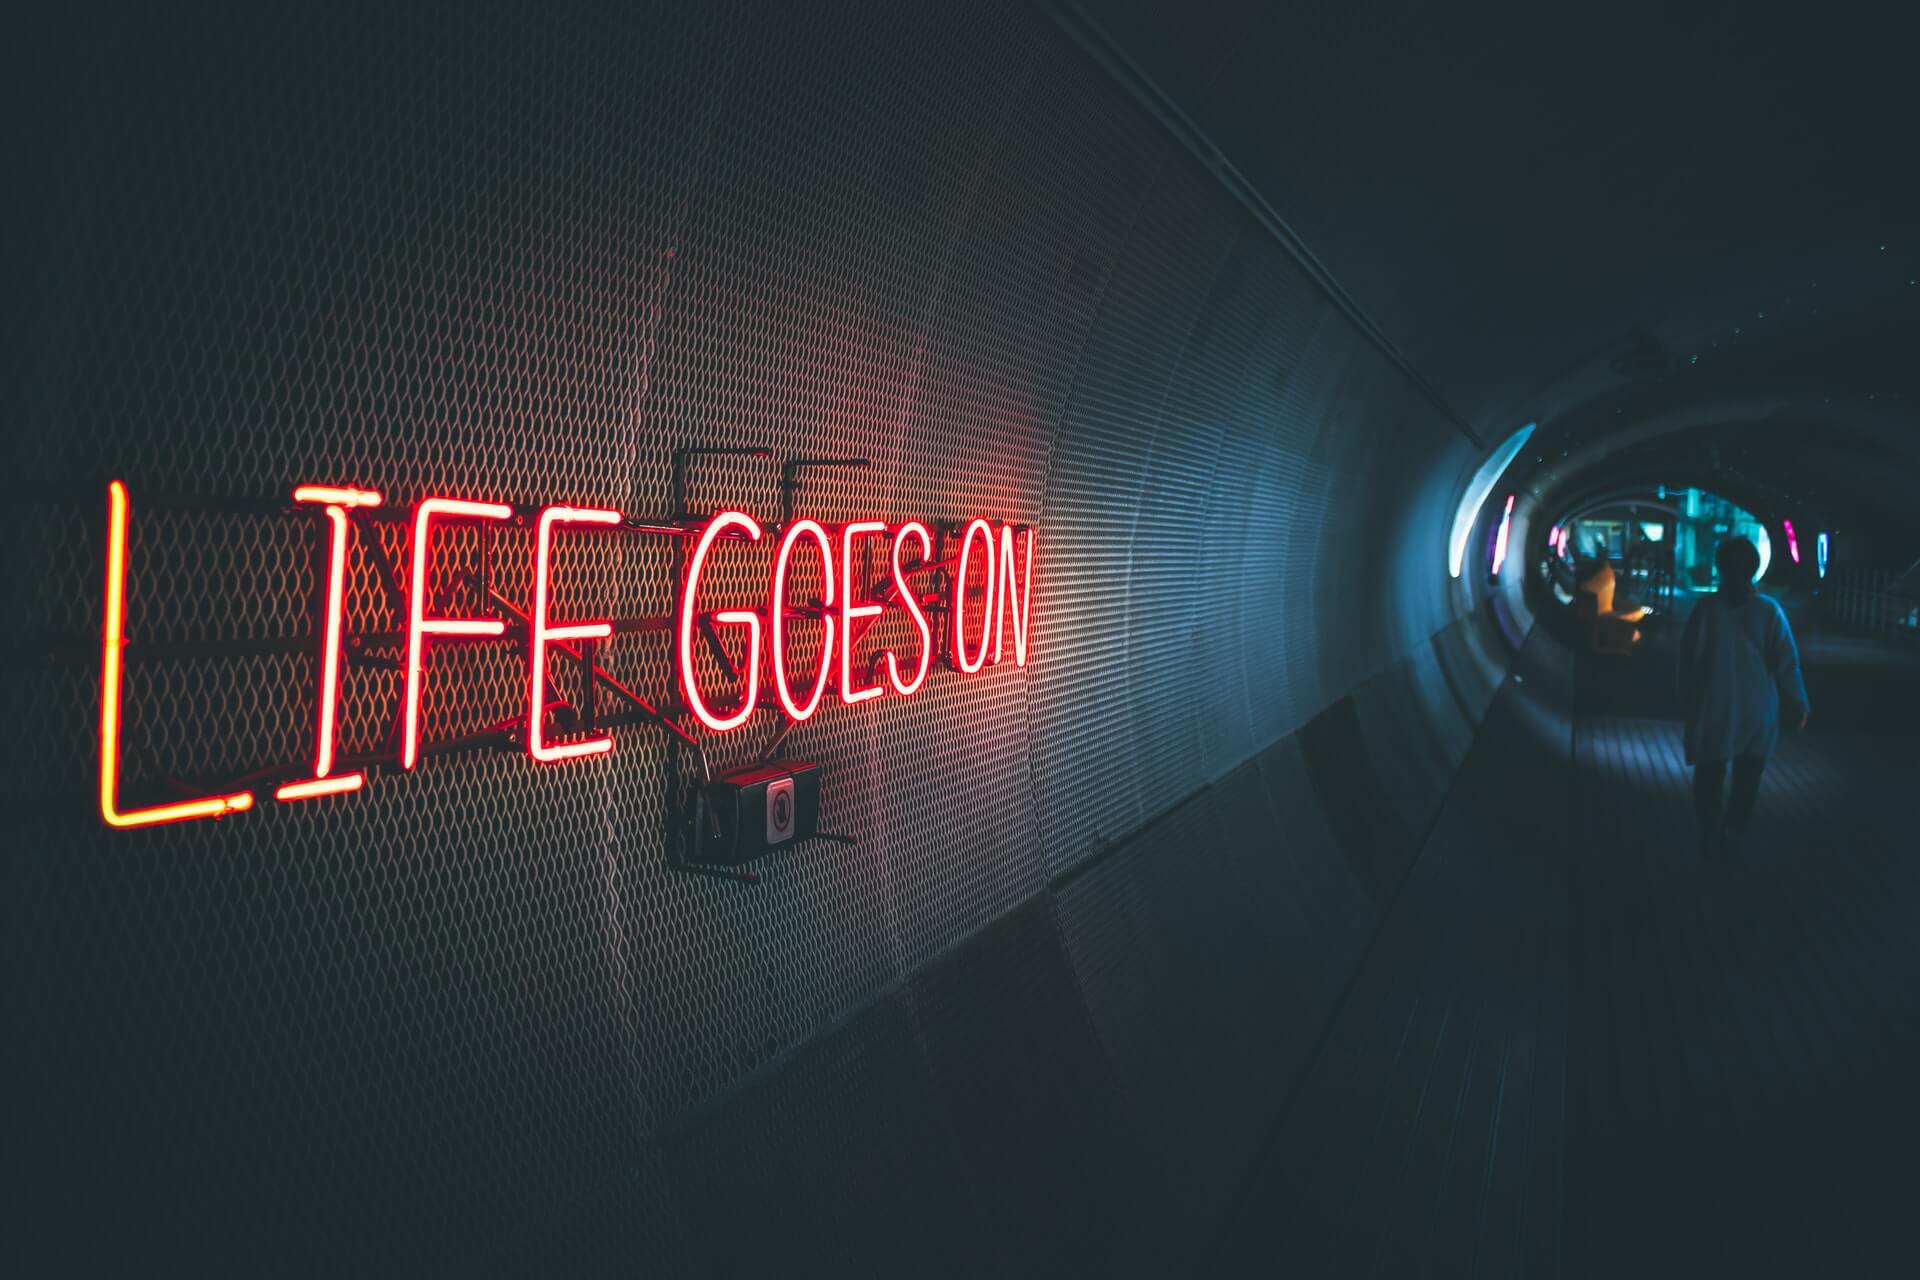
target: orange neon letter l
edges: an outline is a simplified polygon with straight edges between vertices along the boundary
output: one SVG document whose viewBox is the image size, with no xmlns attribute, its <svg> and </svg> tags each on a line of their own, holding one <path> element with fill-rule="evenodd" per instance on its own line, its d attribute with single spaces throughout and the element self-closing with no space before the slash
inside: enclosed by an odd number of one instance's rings
<svg viewBox="0 0 1920 1280">
<path fill-rule="evenodd" d="M 109 514 L 103 637 L 99 807 L 103 818 L 110 826 L 121 828 L 155 825 L 204 817 L 219 817 L 251 808 L 254 797 L 249 791 L 122 811 L 117 802 L 122 676 L 127 534 L 130 503 L 125 485 L 117 480 L 109 484 Z"/>
</svg>

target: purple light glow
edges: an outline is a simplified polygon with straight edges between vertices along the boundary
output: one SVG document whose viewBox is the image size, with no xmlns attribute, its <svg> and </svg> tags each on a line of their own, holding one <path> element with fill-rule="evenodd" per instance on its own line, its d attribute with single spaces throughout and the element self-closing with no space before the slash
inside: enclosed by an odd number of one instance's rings
<svg viewBox="0 0 1920 1280">
<path fill-rule="evenodd" d="M 1510 494 L 1507 499 L 1496 538 L 1491 571 L 1494 576 L 1499 574 L 1506 558 L 1510 531 L 1511 518 L 1515 503 L 1515 495 Z"/>
</svg>

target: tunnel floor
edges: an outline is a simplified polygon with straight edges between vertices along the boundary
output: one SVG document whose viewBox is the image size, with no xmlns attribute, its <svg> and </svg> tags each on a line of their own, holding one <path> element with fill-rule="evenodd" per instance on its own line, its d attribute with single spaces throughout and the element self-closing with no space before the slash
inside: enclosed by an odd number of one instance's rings
<svg viewBox="0 0 1920 1280">
<path fill-rule="evenodd" d="M 1920 1061 L 1920 734 L 1920 656 L 1806 628 L 1802 654 L 1816 717 L 1807 732 L 1786 735 L 1765 776 L 1754 830 L 1737 864 L 1702 866 L 1695 847 L 1689 780 L 1670 703 L 1671 667 L 1658 647 L 1632 660 L 1575 659 L 1538 630 L 1500 696 L 1309 1067 L 1253 1169 L 1214 1260 L 1300 1274 L 1600 1275 L 1906 1271 L 1920 1121 L 1912 1086 Z"/>
</svg>

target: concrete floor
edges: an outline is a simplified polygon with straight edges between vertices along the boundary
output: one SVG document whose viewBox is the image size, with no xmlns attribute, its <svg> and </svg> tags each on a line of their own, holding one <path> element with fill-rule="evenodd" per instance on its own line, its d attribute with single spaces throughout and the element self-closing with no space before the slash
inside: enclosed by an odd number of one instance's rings
<svg viewBox="0 0 1920 1280">
<path fill-rule="evenodd" d="M 1814 725 L 1785 739 L 1764 780 L 1755 832 L 1739 866 L 1703 867 L 1696 856 L 1687 770 L 1670 706 L 1671 670 L 1658 639 L 1632 661 L 1577 660 L 1541 630 L 1500 697 L 1321 1045 L 1257 1163 L 1212 1262 L 1298 1274 L 1644 1275 L 1908 1272 L 1905 1225 L 1920 1179 L 1920 1116 L 1911 1082 L 1920 1078 L 1920 762 L 1920 659 L 1802 626 Z"/>
</svg>

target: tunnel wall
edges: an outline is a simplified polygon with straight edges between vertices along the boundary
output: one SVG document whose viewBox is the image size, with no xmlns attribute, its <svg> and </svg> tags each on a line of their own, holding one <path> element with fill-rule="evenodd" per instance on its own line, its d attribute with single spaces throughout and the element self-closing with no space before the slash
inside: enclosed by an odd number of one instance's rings
<svg viewBox="0 0 1920 1280">
<path fill-rule="evenodd" d="M 1016 1254 L 1137 1265 L 1219 1211 L 1411 860 L 1509 660 L 1497 613 L 1444 573 L 1447 520 L 1477 454 L 1202 167 L 1032 8 L 696 6 L 665 15 L 463 10 L 459 19 L 314 17 L 303 27 L 126 23 L 51 37 L 43 74 L 91 90 L 46 132 L 35 346 L 15 464 L 49 485 L 9 515 L 24 572 L 9 779 L 18 834 L 8 890 L 30 1213 L 45 1249 L 252 1261 L 289 1250 L 312 1266 L 457 1260 L 732 1270 L 824 1255 L 963 1274 Z M 778 518 L 780 460 L 860 455 L 870 467 L 809 473 L 797 509 L 825 520 L 990 517 L 1036 528 L 1033 660 L 966 679 L 938 669 L 917 697 L 823 711 L 783 751 L 825 765 L 824 826 L 859 838 L 775 853 L 750 887 L 669 868 L 686 763 L 655 728 L 619 727 L 611 755 L 549 767 L 496 744 L 374 774 L 363 793 L 139 831 L 108 831 L 94 801 L 106 480 L 133 493 L 125 786 L 230 776 L 311 751 L 313 587 L 322 523 L 270 508 L 298 482 L 370 485 L 398 507 L 431 493 L 667 514 L 678 448 L 765 445 L 775 459 L 708 459 L 690 474 L 688 505 Z M 510 721 L 525 681 L 519 645 L 449 646 L 430 668 L 428 734 L 444 738 Z M 564 592 L 583 610 L 663 614 L 674 563 L 663 541 L 580 558 Z M 367 752 L 386 742 L 400 677 L 377 653 L 348 673 L 346 733 Z M 608 642 L 606 663 L 653 697 L 673 697 L 665 639 L 646 632 Z M 358 550 L 348 597 L 356 627 L 391 627 L 371 552 Z M 751 760 L 773 720 L 711 742 L 720 764 Z M 525 585 L 525 540 L 501 535 L 500 580 Z M 747 567 L 714 588 L 747 599 Z"/>
</svg>

